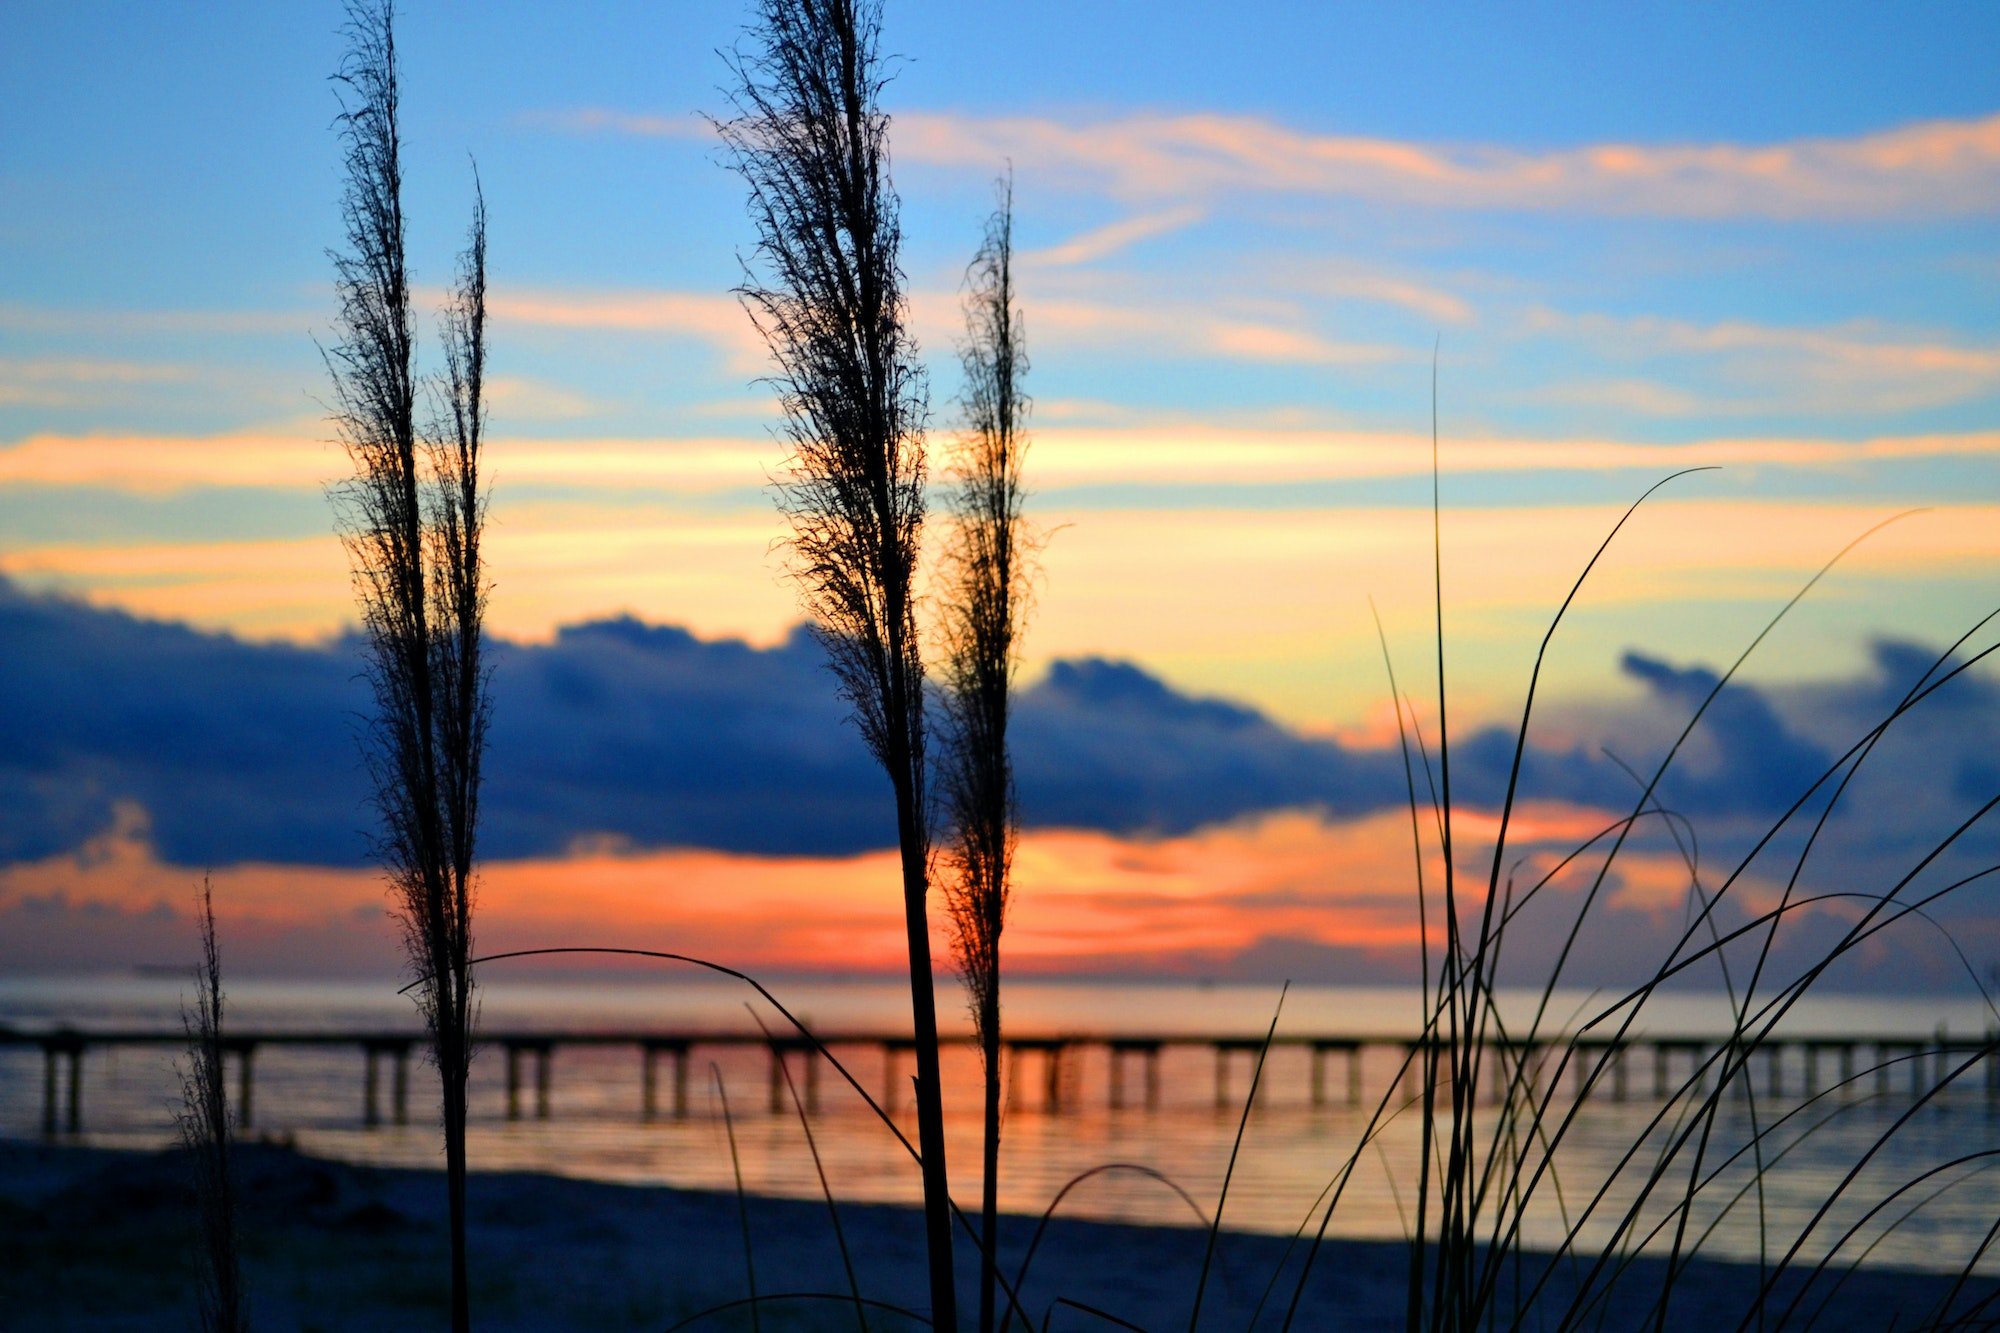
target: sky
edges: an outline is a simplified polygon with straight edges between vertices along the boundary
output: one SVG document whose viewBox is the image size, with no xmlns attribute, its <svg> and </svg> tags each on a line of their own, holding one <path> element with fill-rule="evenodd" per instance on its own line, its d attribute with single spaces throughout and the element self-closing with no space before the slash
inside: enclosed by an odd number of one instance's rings
<svg viewBox="0 0 2000 1333">
<path fill-rule="evenodd" d="M 1045 540 L 1024 657 L 1023 880 L 1015 937 L 1025 966 L 1098 964 L 1230 975 L 1395 973 L 1415 938 L 1404 778 L 1375 620 L 1434 734 L 1431 436 L 1436 424 L 1447 679 L 1475 818 L 1499 796 L 1505 745 L 1547 620 L 1628 503 L 1681 467 L 1603 555 L 1549 650 L 1533 744 L 1545 850 L 1637 794 L 1608 755 L 1642 765 L 1773 613 L 1833 554 L 1880 523 L 1749 658 L 1680 796 L 1726 859 L 1991 604 L 2000 538 L 2000 14 L 1985 4 L 1689 6 L 890 4 L 884 37 L 911 320 L 930 371 L 934 453 L 950 449 L 963 270 L 1010 165 L 1034 408 L 1030 514 Z M 202 867 L 227 875 L 251 962 L 291 968 L 336 915 L 355 929 L 333 965 L 360 969 L 384 952 L 355 747 L 351 591 L 324 492 L 346 469 L 325 417 L 337 174 L 338 5 L 76 5 L 14 14 L 0 73 L 0 604 L 6 725 L 0 964 L 119 967 L 175 922 Z M 469 217 L 474 163 L 491 212 L 493 628 L 500 637 L 487 919 L 509 940 L 630 925 L 777 965 L 893 961 L 895 921 L 867 764 L 797 623 L 767 481 L 782 467 L 762 349 L 733 295 L 754 238 L 713 134 L 745 5 L 405 5 L 399 21 L 409 242 L 424 305 L 436 305 Z M 1894 876 L 1992 793 L 1996 726 L 1978 669 L 1928 705 L 1945 712 L 1854 826 L 1834 879 Z M 1617 883 L 1634 918 L 1667 929 L 1675 859 L 1658 839 Z M 781 940 L 748 926 L 804 904 L 819 936 Z M 711 878 L 739 895 L 713 921 L 688 906 Z"/>
</svg>

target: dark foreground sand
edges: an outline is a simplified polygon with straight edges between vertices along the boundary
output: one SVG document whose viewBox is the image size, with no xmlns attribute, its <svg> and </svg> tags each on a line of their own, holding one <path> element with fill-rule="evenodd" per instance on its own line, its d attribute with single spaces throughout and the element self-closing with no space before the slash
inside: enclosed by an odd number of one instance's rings
<svg viewBox="0 0 2000 1333">
<path fill-rule="evenodd" d="M 628 1187 L 528 1174 L 480 1174 L 470 1184 L 474 1323 L 481 1329 L 660 1330 L 748 1292 L 737 1199 L 728 1195 Z M 0 1141 L 0 1329 L 192 1329 L 189 1209 L 184 1163 L 177 1157 Z M 444 1326 L 445 1245 L 441 1180 L 435 1173 L 361 1168 L 303 1157 L 284 1148 L 253 1146 L 242 1151 L 243 1240 L 254 1327 L 261 1330 L 429 1329 Z M 1186 1329 L 1207 1235 L 1196 1230 L 1056 1221 L 1043 1239 L 1021 1292 L 1036 1328 L 1104 1330 L 1119 1325 L 1053 1302 L 1067 1296 L 1147 1329 Z M 1318 1331 L 1400 1328 L 1408 1250 L 1393 1244 L 1333 1242 L 1320 1253 L 1293 1327 Z M 759 1290 L 845 1293 L 848 1284 L 824 1204 L 759 1198 L 748 1202 Z M 1871 1270 L 1812 1288 L 1786 1327 L 1879 1332 L 1934 1324 L 1953 1282 L 1930 1275 Z M 1278 1239 L 1224 1233 L 1205 1297 L 1201 1327 L 1217 1330 L 1278 1329 L 1296 1283 L 1299 1256 Z M 920 1218 L 908 1209 L 853 1204 L 838 1210 L 863 1295 L 909 1309 L 926 1305 Z M 1755 1315 L 1758 1273 L 1747 1267 L 1701 1262 L 1677 1285 L 1670 1327 L 1720 1333 Z M 1637 1328 L 1659 1287 L 1659 1269 L 1634 1269 L 1583 1327 Z M 763 1309 L 763 1330 L 857 1328 L 851 1303 L 786 1301 Z M 1003 1218 L 1007 1268 L 1018 1267 L 1034 1221 Z M 698 1321 L 698 1329 L 751 1328 L 741 1309 Z M 1953 1308 L 1961 1317 L 1994 1289 L 1989 1281 L 1959 1293 Z M 1570 1289 L 1525 1327 L 1556 1327 Z M 867 1321 L 878 1331 L 915 1326 L 879 1309 Z M 961 1246 L 962 1292 L 973 1293 L 971 1246 Z M 1769 1328 L 1797 1287 L 1764 1304 Z M 1998 1301 L 1952 1327 L 1985 1327 Z M 1275 1272 L 1275 1291 L 1257 1314 Z"/>
</svg>

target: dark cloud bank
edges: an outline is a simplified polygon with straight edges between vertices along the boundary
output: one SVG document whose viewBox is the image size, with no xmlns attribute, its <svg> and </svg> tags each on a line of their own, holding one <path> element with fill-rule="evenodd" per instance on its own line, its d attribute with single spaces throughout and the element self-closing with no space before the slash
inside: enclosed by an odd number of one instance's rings
<svg viewBox="0 0 2000 1333">
<path fill-rule="evenodd" d="M 144 808 L 161 859 L 190 868 L 254 861 L 352 866 L 368 860 L 371 817 L 357 739 L 367 701 L 353 639 L 315 647 L 258 644 L 25 593 L 0 580 L 0 866 L 75 850 L 108 827 L 120 802 Z M 495 720 L 482 830 L 488 857 L 559 854 L 591 840 L 778 854 L 839 854 L 894 844 L 883 781 L 845 717 L 816 643 L 802 632 L 774 649 L 699 640 L 681 630 L 619 618 L 566 627 L 550 645 L 494 645 Z M 1132 664 L 1085 658 L 1059 662 L 1020 698 L 1016 737 L 1022 811 L 1027 824 L 1166 835 L 1272 810 L 1308 808 L 1335 820 L 1401 806 L 1406 796 L 1400 750 L 1305 737 L 1235 703 L 1186 696 Z M 1693 827 L 1705 885 L 1713 886 L 1842 751 L 1891 711 L 1937 656 L 1911 643 L 1879 642 L 1869 669 L 1846 681 L 1724 690 L 1658 792 Z M 1975 670 L 1896 723 L 1815 841 L 1805 893 L 1883 893 L 2000 790 L 2000 686 Z M 1716 679 L 1712 671 L 1628 652 L 1620 666 L 1644 694 L 1618 707 L 1567 704 L 1550 711 L 1541 733 L 1588 740 L 1532 746 L 1522 772 L 1522 797 L 1628 810 L 1639 789 L 1616 758 L 1647 774 Z M 1855 990 L 1963 984 L 1965 966 L 2000 977 L 2000 888 L 1985 880 L 1934 913 L 1954 942 L 1921 920 L 1922 955 L 1871 947 L 1830 980 Z M 1680 910 L 1616 899 L 1623 873 L 1614 871 L 1570 974 L 1581 985 L 1646 975 L 1679 928 Z M 1238 955 L 1160 960 L 1164 969 L 1240 977 L 1403 978 L 1410 961 L 1348 947 L 1271 937 Z M 91 939 L 95 959 L 123 926 L 146 936 L 157 924 L 106 907 L 95 925 L 59 896 L 16 903 L 12 924 L 38 939 Z M 1453 793 L 1468 806 L 1497 805 L 1513 754 L 1512 733 L 1490 728 L 1456 738 Z M 2000 820 L 1972 826 L 1902 894 L 1907 898 L 2000 861 Z M 1578 899 L 1563 892 L 1517 930 L 1508 952 L 1529 974 L 1551 962 Z M 1813 804 L 1751 869 L 1767 894 L 1782 884 L 1818 808 Z M 1809 964 L 1844 928 L 1838 913 L 1817 912 L 1788 928 L 1785 955 Z M 1634 837 L 1632 852 L 1679 855 L 1655 820 Z M 1354 886 L 1290 889 L 1337 912 Z M 1746 920 L 1740 892 L 1717 920 L 1723 930 Z"/>
<path fill-rule="evenodd" d="M 260 644 L 25 593 L 0 580 L 0 862 L 34 859 L 75 847 L 108 824 L 116 801 L 145 807 L 161 857 L 191 867 L 254 860 L 346 865 L 367 860 L 370 818 L 357 740 L 367 702 L 353 639 L 312 647 Z M 817 645 L 803 632 L 772 649 L 698 639 L 679 629 L 614 618 L 567 627 L 548 645 L 494 645 L 495 717 L 482 833 L 490 857 L 561 853 L 582 837 L 765 853 L 835 854 L 894 844 L 880 777 L 848 724 Z M 1026 824 L 1169 834 L 1262 811 L 1307 806 L 1341 817 L 1400 805 L 1406 797 L 1400 753 L 1305 737 L 1234 703 L 1185 696 L 1132 664 L 1084 658 L 1059 662 L 1020 698 L 1016 737 L 1021 804 Z M 1836 686 L 1726 690 L 1661 793 L 1681 813 L 1738 821 L 1778 813 L 1922 674 L 1934 654 L 1906 643 L 1878 643 L 1872 673 Z M 1901 808 L 1926 801 L 1976 804 L 2000 790 L 2000 689 L 1972 674 L 1930 699 L 1871 764 L 1889 777 L 1862 786 L 1888 829 L 1902 826 Z M 1715 680 L 1711 672 L 1630 653 L 1622 668 L 1649 691 L 1643 705 L 1609 716 L 1574 715 L 1560 730 L 1589 735 L 1640 768 Z M 1610 807 L 1632 800 L 1638 788 L 1596 745 L 1530 749 L 1522 794 Z M 1454 750 L 1454 787 L 1473 803 L 1494 803 L 1504 788 L 1513 737 L 1494 728 L 1462 737 Z"/>
</svg>

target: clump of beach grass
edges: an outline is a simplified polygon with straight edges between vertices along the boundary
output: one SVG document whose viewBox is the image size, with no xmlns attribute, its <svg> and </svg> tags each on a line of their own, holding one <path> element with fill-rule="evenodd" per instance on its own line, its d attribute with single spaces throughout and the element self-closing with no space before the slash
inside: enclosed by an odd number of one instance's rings
<svg viewBox="0 0 2000 1333">
<path fill-rule="evenodd" d="M 1821 774 L 1721 877 L 1704 883 L 1689 824 L 1659 800 L 1659 786 L 1715 701 L 1770 632 L 1865 534 L 1844 548 L 1786 602 L 1707 692 L 1651 772 L 1633 774 L 1638 793 L 1624 814 L 1525 884 L 1507 857 L 1539 678 L 1556 631 L 1616 534 L 1663 480 L 1636 500 L 1593 555 L 1548 626 L 1533 663 L 1484 884 L 1467 889 L 1455 855 L 1441 566 L 1438 555 L 1436 744 L 1429 747 L 1383 647 L 1403 745 L 1423 955 L 1423 1031 L 1328 1189 L 1294 1279 L 1282 1326 L 1297 1322 L 1314 1257 L 1362 1155 L 1403 1114 L 1418 1117 L 1420 1153 L 1412 1207 L 1405 1327 L 1417 1330 L 1674 1326 L 1677 1288 L 1725 1213 L 1753 1202 L 1759 1208 L 1760 1282 L 1737 1327 L 1769 1329 L 1817 1319 L 1869 1249 L 1859 1248 L 1871 1225 L 1900 1226 L 1941 1190 L 1967 1183 L 1994 1155 L 1979 1149 L 1924 1170 L 1871 1204 L 1853 1198 L 1863 1171 L 1922 1110 L 1981 1061 L 1998 1058 L 1989 1043 L 1937 1064 L 1939 1074 L 1860 1156 L 1795 1235 L 1770 1237 L 1763 1199 L 1783 1156 L 1841 1109 L 1831 1103 L 1878 1069 L 1868 1068 L 1778 1114 L 1760 1106 L 1750 1067 L 1784 1019 L 1839 961 L 1873 939 L 2000 869 L 1986 865 L 1941 887 L 1912 888 L 2000 803 L 2000 793 L 1974 805 L 1902 875 L 1870 891 L 1832 895 L 1860 903 L 1845 931 L 1803 966 L 1773 982 L 1773 955 L 1782 926 L 1829 898 L 1800 891 L 1805 864 L 1857 771 L 1896 722 L 2000 647 L 1958 655 L 1994 617 L 1984 617 L 1939 656 L 1898 702 Z M 1699 970 L 1722 981 L 1729 1027 L 1668 1092 L 1603 1179 L 1565 1195 L 1560 1168 L 1563 1147 L 1622 1062 L 1656 995 Z M 1588 923 L 1601 914 L 1618 859 L 1642 825 L 1663 828 L 1686 865 L 1693 910 L 1651 973 L 1578 1014 L 1559 1013 L 1555 1002 Z M 1526 929 L 1557 942 L 1554 961 L 1530 983 L 1539 996 L 1525 1022 L 1501 1012 L 1508 936 Z M 2000 1232 L 2000 1222 L 1974 1247 L 1946 1298 L 1912 1327 L 1956 1327 L 1984 1319 L 2000 1288 L 1961 1309 L 1955 1305 Z M 1803 824 L 1775 906 L 1740 908 L 1750 870 Z M 1589 884 L 1564 923 L 1526 915 L 1562 876 L 1580 872 Z M 1552 1248 L 1530 1248 L 1529 1227 L 1552 1212 L 1560 1237 Z M 1843 1204 L 1864 1210 L 1844 1231 L 1825 1224 Z M 1496 1086 L 1493 1105 L 1481 1105 L 1479 1088 Z"/>
</svg>

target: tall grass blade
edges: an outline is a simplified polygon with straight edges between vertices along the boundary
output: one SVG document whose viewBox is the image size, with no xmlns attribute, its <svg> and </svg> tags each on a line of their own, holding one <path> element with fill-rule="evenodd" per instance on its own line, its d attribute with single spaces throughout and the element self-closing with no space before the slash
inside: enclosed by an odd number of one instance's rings
<svg viewBox="0 0 2000 1333">
<path fill-rule="evenodd" d="M 811 1154 L 847 1280 L 860 1333 L 868 1333 L 868 1324 L 856 1273 L 836 1204 L 805 1106 L 800 1098 L 784 1051 L 761 1017 L 746 1004 L 746 1009 L 765 1036 L 772 1058 L 781 1074 Z M 807 1058 L 813 1058 L 813 1052 L 808 1052 Z"/>
<path fill-rule="evenodd" d="M 1190 1313 L 1189 1333 L 1194 1333 L 1198 1325 L 1207 1284 L 1213 1264 L 1224 1210 L 1230 1187 L 1272 1039 L 1281 1016 L 1285 997 L 1289 989 L 1289 980 L 1283 986 L 1267 1032 L 1259 1048 L 1251 1082 L 1233 1141 L 1215 1212 L 1209 1224 L 1204 1254 Z"/>
<path fill-rule="evenodd" d="M 728 1145 L 742 1237 L 748 1289 L 752 1303 L 750 1309 L 754 1333 L 761 1333 L 761 1305 L 757 1303 L 757 1279 L 746 1191 L 744 1185 L 739 1152 L 725 1084 L 718 1066 L 711 1061 L 710 1072 L 722 1113 Z"/>
</svg>

